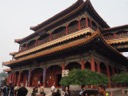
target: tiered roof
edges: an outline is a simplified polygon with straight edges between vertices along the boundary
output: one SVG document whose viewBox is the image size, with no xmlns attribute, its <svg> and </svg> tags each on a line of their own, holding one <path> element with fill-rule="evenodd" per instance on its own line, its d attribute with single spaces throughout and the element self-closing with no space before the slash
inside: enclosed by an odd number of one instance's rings
<svg viewBox="0 0 128 96">
<path fill-rule="evenodd" d="M 104 28 L 110 28 L 108 24 L 100 17 L 93 7 L 90 1 L 91 0 L 86 0 L 85 2 L 82 0 L 77 0 L 77 2 L 73 4 L 73 5 L 61 12 L 52 17 L 45 21 L 41 23 L 36 26 L 29 28 L 31 29 L 36 32 L 24 38 L 20 39 L 16 39 L 15 42 L 20 43 L 25 41 L 30 38 L 32 38 L 37 35 L 38 35 L 38 33 L 43 31 L 45 32 L 47 32 L 43 30 L 50 28 L 48 27 L 52 26 L 57 23 L 69 17 L 70 16 L 72 16 L 81 10 L 84 10 L 91 14 L 91 17 L 92 15 L 94 19 L 99 23 L 100 23 L 100 25 Z"/>
<path fill-rule="evenodd" d="M 60 52 L 64 50 L 70 49 L 74 47 L 80 46 L 88 44 L 92 44 L 92 42 L 96 42 L 97 44 L 95 45 L 99 45 L 102 49 L 103 46 L 104 49 L 102 50 L 107 50 L 107 53 L 106 54 L 112 55 L 112 57 L 116 60 L 120 62 L 126 66 L 128 67 L 128 62 L 127 58 L 126 58 L 115 49 L 106 42 L 101 34 L 101 33 L 102 32 L 99 31 L 95 32 L 90 36 L 86 38 L 76 40 L 72 42 L 67 43 L 66 47 L 65 45 L 57 46 L 48 50 L 40 51 L 42 52 L 37 52 L 36 54 L 32 54 L 18 59 L 17 60 L 13 60 L 8 62 L 4 62 L 3 65 L 7 66 L 11 66 L 17 64 L 19 64 L 28 60 L 33 60 L 31 59 L 37 58 L 43 56 L 49 55 L 50 54 L 54 54 L 56 52 Z"/>
</svg>

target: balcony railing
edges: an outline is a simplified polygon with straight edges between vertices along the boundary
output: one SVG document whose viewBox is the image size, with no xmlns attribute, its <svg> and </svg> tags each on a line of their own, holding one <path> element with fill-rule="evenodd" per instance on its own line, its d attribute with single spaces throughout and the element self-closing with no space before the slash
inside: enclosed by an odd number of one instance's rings
<svg viewBox="0 0 128 96">
<path fill-rule="evenodd" d="M 63 33 L 62 33 L 59 35 L 63 37 L 59 38 L 49 41 L 50 40 L 46 39 L 43 41 L 38 41 L 38 46 L 33 46 L 33 48 L 29 49 L 27 49 L 16 54 L 15 57 L 15 58 L 29 53 L 39 50 L 54 44 L 67 40 L 71 38 L 77 37 L 77 36 L 88 33 L 89 32 L 93 33 L 95 31 L 93 30 L 89 27 L 87 28 L 85 28 L 76 32 L 71 33 L 67 35 L 66 35 Z M 63 35 L 65 36 L 62 36 Z"/>
<path fill-rule="evenodd" d="M 107 40 L 119 39 L 123 38 L 128 37 L 128 33 L 122 33 L 124 34 L 119 34 L 113 35 L 105 36 L 103 37 Z"/>
</svg>

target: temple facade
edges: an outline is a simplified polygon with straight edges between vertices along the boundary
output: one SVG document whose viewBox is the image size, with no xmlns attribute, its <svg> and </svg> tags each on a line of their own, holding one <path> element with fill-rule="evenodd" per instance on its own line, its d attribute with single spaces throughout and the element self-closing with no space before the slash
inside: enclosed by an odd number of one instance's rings
<svg viewBox="0 0 128 96">
<path fill-rule="evenodd" d="M 126 52 L 128 49 L 128 25 L 124 25 L 111 28 L 98 14 L 93 7 L 90 0 L 82 1 L 84 0 L 77 0 L 77 2 L 72 5 L 68 8 L 36 26 L 29 28 L 35 32 L 28 36 L 24 38 L 15 40 L 19 45 L 19 51 L 11 53 L 9 54 L 12 55 L 13 59 L 9 61 L 3 63 L 3 65 L 11 68 L 11 71 L 9 71 L 7 82 L 11 82 L 18 85 L 22 82 L 27 86 L 36 86 L 40 84 L 46 87 L 50 87 L 53 85 L 60 87 L 59 83 L 62 77 L 66 72 L 70 71 L 74 68 L 83 70 L 87 68 L 95 72 L 99 72 L 104 74 L 108 76 L 109 79 L 111 75 L 128 69 L 128 62 L 127 58 L 123 56 L 120 52 Z M 107 84 L 110 88 L 111 83 Z"/>
</svg>

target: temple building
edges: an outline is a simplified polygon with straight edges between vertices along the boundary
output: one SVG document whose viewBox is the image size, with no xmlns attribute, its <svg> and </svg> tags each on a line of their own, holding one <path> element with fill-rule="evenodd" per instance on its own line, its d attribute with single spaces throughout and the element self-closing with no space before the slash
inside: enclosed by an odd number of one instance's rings
<svg viewBox="0 0 128 96">
<path fill-rule="evenodd" d="M 28 36 L 24 38 L 15 40 L 19 45 L 19 51 L 10 53 L 12 55 L 13 59 L 9 61 L 3 63 L 3 65 L 11 68 L 11 71 L 9 71 L 7 82 L 12 82 L 15 84 L 19 84 L 22 82 L 28 86 L 34 86 L 40 84 L 44 85 L 46 87 L 50 87 L 53 85 L 60 87 L 59 81 L 61 80 L 62 76 L 66 70 L 71 70 L 74 68 L 83 70 L 87 68 L 95 72 L 99 72 L 104 74 L 108 76 L 109 79 L 111 75 L 128 69 L 128 59 L 120 53 L 128 51 L 128 25 L 124 25 L 118 26 L 112 28 L 100 17 L 91 4 L 90 0 L 82 1 L 84 0 L 77 0 L 75 3 L 66 9 L 47 20 L 43 22 L 36 26 L 29 28 L 35 32 Z M 111 85 L 109 82 L 109 88 Z"/>
</svg>

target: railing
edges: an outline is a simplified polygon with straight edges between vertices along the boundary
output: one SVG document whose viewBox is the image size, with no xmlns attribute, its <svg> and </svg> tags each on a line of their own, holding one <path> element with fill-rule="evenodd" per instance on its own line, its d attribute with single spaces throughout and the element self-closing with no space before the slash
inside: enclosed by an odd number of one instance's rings
<svg viewBox="0 0 128 96">
<path fill-rule="evenodd" d="M 28 50 L 24 50 L 24 52 L 18 53 L 15 55 L 15 58 L 29 53 L 39 50 L 52 45 L 63 41 L 67 40 L 71 38 L 73 38 L 80 35 L 85 34 L 87 34 L 89 32 L 93 33 L 95 31 L 93 30 L 92 29 L 88 27 L 88 28 L 83 29 L 76 32 L 74 32 L 70 34 L 69 34 L 57 39 L 49 41 L 50 42 L 47 41 L 39 42 L 38 41 L 39 45 L 32 48 Z M 47 40 L 47 39 L 46 38 L 46 40 Z"/>
<path fill-rule="evenodd" d="M 78 31 L 78 25 L 73 25 L 75 26 L 72 26 L 68 28 L 68 32 L 69 34 L 74 32 L 77 31 Z"/>
<path fill-rule="evenodd" d="M 54 41 L 57 39 L 62 40 L 60 39 L 62 38 L 66 36 L 65 33 L 67 32 L 62 31 L 61 33 L 54 35 L 52 35 L 52 39 L 53 40 L 49 41 L 49 37 L 46 38 L 42 40 L 38 40 L 38 43 L 32 46 L 30 46 L 20 50 L 18 53 L 19 54 L 24 51 L 25 51 L 29 49 L 29 50 L 33 49 L 33 48 L 41 45 L 44 44 Z M 76 34 L 77 32 L 76 31 L 79 31 L 89 29 L 92 31 L 91 28 L 84 28 L 86 29 L 77 30 L 79 29 L 74 29 L 73 28 L 72 33 L 67 34 L 68 37 L 70 34 Z M 89 30 L 88 32 L 90 32 Z M 79 33 L 80 32 L 78 32 L 78 33 Z M 61 37 L 61 38 L 60 38 L 60 37 Z"/>
<path fill-rule="evenodd" d="M 128 37 L 128 34 L 126 33 L 122 33 L 124 34 L 118 34 L 114 35 L 113 33 L 113 35 L 105 36 L 103 37 L 107 40 L 118 39 Z"/>
<path fill-rule="evenodd" d="M 42 40 L 38 40 L 37 46 L 38 45 L 40 45 L 45 43 L 49 41 L 49 38 L 48 37 Z"/>
</svg>

